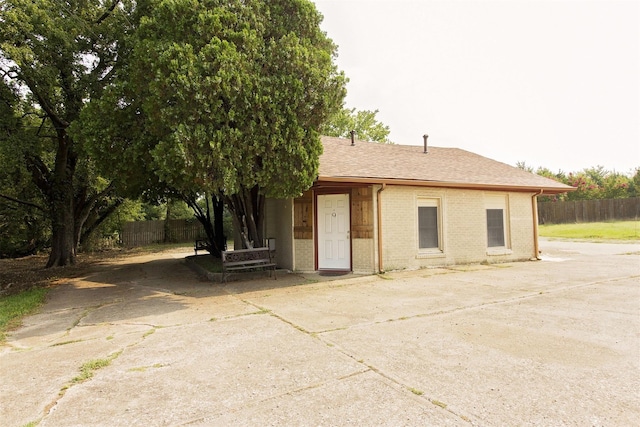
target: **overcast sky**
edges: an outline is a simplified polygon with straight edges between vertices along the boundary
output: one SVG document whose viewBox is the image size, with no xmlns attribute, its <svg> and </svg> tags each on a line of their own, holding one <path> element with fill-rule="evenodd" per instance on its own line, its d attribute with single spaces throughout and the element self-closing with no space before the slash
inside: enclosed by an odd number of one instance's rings
<svg viewBox="0 0 640 427">
<path fill-rule="evenodd" d="M 349 78 L 346 106 L 360 110 L 379 110 L 378 119 L 391 128 L 391 140 L 399 144 L 422 144 L 422 135 L 428 133 L 430 145 L 462 148 L 512 165 L 521 160 L 534 167 L 542 166 L 568 172 L 598 165 L 627 174 L 640 164 L 640 1 L 522 0 L 496 1 L 421 1 L 315 0 L 316 6 L 324 16 L 323 28 L 339 47 L 338 65 Z"/>
</svg>

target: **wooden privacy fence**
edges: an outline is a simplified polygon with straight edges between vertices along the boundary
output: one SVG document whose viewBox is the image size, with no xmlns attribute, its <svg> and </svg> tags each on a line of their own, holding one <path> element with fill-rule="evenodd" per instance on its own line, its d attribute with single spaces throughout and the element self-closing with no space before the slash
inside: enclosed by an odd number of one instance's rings
<svg viewBox="0 0 640 427">
<path fill-rule="evenodd" d="M 545 202 L 538 202 L 538 208 L 539 224 L 546 224 L 575 223 L 586 222 L 595 222 L 613 220 L 638 219 L 640 216 L 640 198 L 627 198 L 625 199 L 606 199 L 567 201 Z"/>
<path fill-rule="evenodd" d="M 127 222 L 124 225 L 121 237 L 123 246 L 128 247 L 140 246 L 154 243 L 165 242 L 186 242 L 207 236 L 200 222 L 196 220 L 169 220 L 167 225 L 165 220 Z M 168 236 L 164 233 L 168 232 Z"/>
</svg>

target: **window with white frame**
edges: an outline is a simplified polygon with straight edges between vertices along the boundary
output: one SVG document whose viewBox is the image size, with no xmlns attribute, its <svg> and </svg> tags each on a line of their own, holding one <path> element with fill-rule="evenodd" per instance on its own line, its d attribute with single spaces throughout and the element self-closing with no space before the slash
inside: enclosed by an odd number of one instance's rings
<svg viewBox="0 0 640 427">
<path fill-rule="evenodd" d="M 509 248 L 508 206 L 508 198 L 504 195 L 493 195 L 487 197 L 485 202 L 486 210 L 487 238 L 487 244 L 488 248 Z"/>
<path fill-rule="evenodd" d="M 418 198 L 418 248 L 422 251 L 441 251 L 442 247 L 441 224 L 440 200 L 436 198 Z"/>
</svg>

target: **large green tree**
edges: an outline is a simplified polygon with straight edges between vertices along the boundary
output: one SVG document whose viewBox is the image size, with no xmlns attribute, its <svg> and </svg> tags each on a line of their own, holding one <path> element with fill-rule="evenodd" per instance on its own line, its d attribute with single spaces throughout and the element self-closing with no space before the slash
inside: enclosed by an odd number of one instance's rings
<svg viewBox="0 0 640 427">
<path fill-rule="evenodd" d="M 96 160 L 87 156 L 83 140 L 71 136 L 69 129 L 78 120 L 85 105 L 111 83 L 116 75 L 121 38 L 131 29 L 130 2 L 97 0 L 71 1 L 39 0 L 4 0 L 0 5 L 0 77 L 5 88 L 2 92 L 4 103 L 10 102 L 11 109 L 18 122 L 10 131 L 0 134 L 1 144 L 15 144 L 12 155 L 24 163 L 24 168 L 30 173 L 32 183 L 38 190 L 51 227 L 51 251 L 47 266 L 59 266 L 74 263 L 78 244 L 86 233 L 106 218 L 122 200 L 115 196 L 113 183 L 101 179 L 96 173 Z M 2 188 L 0 194 L 10 193 L 11 189 Z"/>
<path fill-rule="evenodd" d="M 317 175 L 321 147 L 319 130 L 322 124 L 341 107 L 345 92 L 345 79 L 333 63 L 337 48 L 319 27 L 322 17 L 309 0 L 156 0 L 140 23 L 122 79 L 104 93 L 99 103 L 93 103 L 85 112 L 81 132 L 91 138 L 94 151 L 116 162 L 114 170 L 129 178 L 129 183 L 156 180 L 150 187 L 157 184 L 184 194 L 211 194 L 225 201 L 233 215 L 235 228 L 244 232 L 246 245 L 262 243 L 265 197 L 289 197 L 298 195 L 311 186 Z"/>
</svg>

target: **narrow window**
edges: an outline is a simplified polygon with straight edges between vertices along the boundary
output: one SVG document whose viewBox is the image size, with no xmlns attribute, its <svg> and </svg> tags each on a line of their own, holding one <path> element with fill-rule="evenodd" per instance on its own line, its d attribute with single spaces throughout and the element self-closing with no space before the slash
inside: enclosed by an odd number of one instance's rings
<svg viewBox="0 0 640 427">
<path fill-rule="evenodd" d="M 439 249 L 439 243 L 438 210 L 437 206 L 419 206 L 418 209 L 419 237 L 419 249 Z"/>
<path fill-rule="evenodd" d="M 504 247 L 505 245 L 504 214 L 503 209 L 486 209 L 487 223 L 488 247 Z"/>
</svg>

